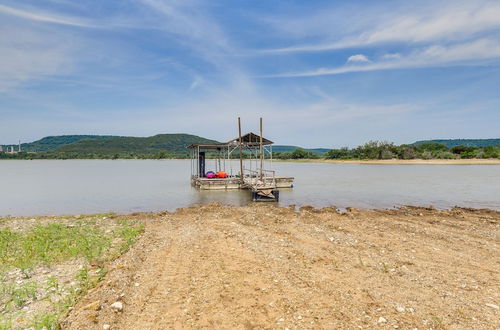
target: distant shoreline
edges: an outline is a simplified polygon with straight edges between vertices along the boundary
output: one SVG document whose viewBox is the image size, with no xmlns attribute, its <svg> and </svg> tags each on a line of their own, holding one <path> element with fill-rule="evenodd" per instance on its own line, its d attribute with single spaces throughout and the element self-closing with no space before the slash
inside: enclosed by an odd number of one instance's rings
<svg viewBox="0 0 500 330">
<path fill-rule="evenodd" d="M 418 159 L 403 160 L 399 159 L 379 160 L 351 160 L 317 159 L 302 159 L 298 160 L 274 160 L 277 162 L 293 162 L 316 163 L 348 164 L 356 164 L 379 165 L 500 165 L 500 159 L 428 159 L 430 160 Z"/>
<path fill-rule="evenodd" d="M 406 160 L 398 159 L 380 160 L 376 159 L 370 160 L 349 160 L 327 159 L 273 159 L 273 162 L 280 163 L 319 163 L 342 164 L 380 165 L 500 165 L 500 159 L 430 159 L 426 160 L 422 159 L 412 159 Z M 84 161 L 95 160 L 118 161 L 148 161 L 152 160 L 159 161 L 186 161 L 191 160 L 188 158 L 173 158 L 157 159 L 153 158 L 147 159 L 120 158 L 116 159 L 102 158 L 89 158 L 85 159 L 75 158 L 69 159 L 0 159 L 0 161 L 58 161 Z M 237 161 L 237 159 L 232 159 L 232 161 Z"/>
</svg>

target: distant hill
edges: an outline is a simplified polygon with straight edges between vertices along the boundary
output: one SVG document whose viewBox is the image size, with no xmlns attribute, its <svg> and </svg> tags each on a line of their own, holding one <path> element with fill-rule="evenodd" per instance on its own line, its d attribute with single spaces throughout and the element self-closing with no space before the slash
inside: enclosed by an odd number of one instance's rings
<svg viewBox="0 0 500 330">
<path fill-rule="evenodd" d="M 123 156 L 128 154 L 141 155 L 154 155 L 161 151 L 171 154 L 187 154 L 187 145 L 199 143 L 217 143 L 217 141 L 189 134 L 161 134 L 150 137 L 133 137 L 102 135 L 76 135 L 48 136 L 34 142 L 21 144 L 22 151 L 37 152 L 52 154 L 65 155 L 64 157 L 75 158 L 84 157 L 93 155 L 99 157 L 109 157 L 118 154 Z M 295 146 L 277 145 L 272 147 L 274 152 L 292 152 L 297 149 L 301 149 L 319 154 L 323 154 L 331 149 L 324 148 L 308 149 Z M 12 145 L 4 145 L 4 151 Z M 16 151 L 18 146 L 14 146 Z"/>
<path fill-rule="evenodd" d="M 20 148 L 24 151 L 31 152 L 38 152 L 49 151 L 54 150 L 62 146 L 74 143 L 83 140 L 100 140 L 108 138 L 114 136 L 88 135 L 63 135 L 61 136 L 51 136 L 45 137 L 39 140 L 29 143 L 22 143 Z M 7 151 L 7 147 L 13 146 L 17 152 L 18 145 L 3 145 L 3 149 Z"/>
<path fill-rule="evenodd" d="M 331 150 L 332 149 L 322 148 L 311 148 L 313 149 L 302 148 L 297 146 L 277 145 L 273 145 L 272 150 L 273 148 L 273 152 L 292 152 L 297 149 L 301 149 L 318 154 L 322 154 L 327 152 Z"/>
<path fill-rule="evenodd" d="M 170 153 L 187 153 L 187 146 L 194 143 L 216 143 L 217 141 L 208 139 L 193 135 L 185 134 L 161 134 L 150 137 L 109 137 L 104 139 L 90 140 L 81 140 L 77 142 L 62 146 L 54 151 L 60 153 L 99 154 L 104 155 L 130 153 L 141 154 L 154 154 L 160 151 L 164 151 Z"/>
<path fill-rule="evenodd" d="M 461 145 L 465 146 L 474 147 L 478 147 L 493 146 L 500 145 L 500 139 L 437 139 L 435 140 L 428 140 L 418 141 L 412 144 L 415 145 L 421 145 L 426 143 L 435 142 L 443 144 L 450 148 Z"/>
</svg>

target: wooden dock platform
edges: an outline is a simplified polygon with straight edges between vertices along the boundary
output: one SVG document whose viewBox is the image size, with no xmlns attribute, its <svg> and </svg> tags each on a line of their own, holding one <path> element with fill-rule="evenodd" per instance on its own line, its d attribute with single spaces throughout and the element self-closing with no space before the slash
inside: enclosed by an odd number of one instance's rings
<svg viewBox="0 0 500 330">
<path fill-rule="evenodd" d="M 205 144 L 193 144 L 187 147 L 191 150 L 191 184 L 201 190 L 218 190 L 241 189 L 251 190 L 253 201 L 279 201 L 279 188 L 293 188 L 294 177 L 277 177 L 272 167 L 272 141 L 262 137 L 262 118 L 260 118 L 260 135 L 250 132 L 244 135 L 241 134 L 241 125 L 240 118 L 238 118 L 238 128 L 239 136 L 224 143 L 217 142 Z M 233 176 L 232 161 L 235 151 L 239 151 L 239 172 Z M 213 162 L 213 168 L 207 169 L 207 161 Z"/>
<path fill-rule="evenodd" d="M 236 177 L 229 178 L 192 178 L 192 185 L 201 190 L 219 190 L 242 189 L 247 189 L 242 186 L 240 178 Z M 293 188 L 294 178 L 292 177 L 277 177 L 274 179 L 275 183 L 275 188 Z M 270 185 L 271 178 L 264 178 L 265 181 Z"/>
</svg>

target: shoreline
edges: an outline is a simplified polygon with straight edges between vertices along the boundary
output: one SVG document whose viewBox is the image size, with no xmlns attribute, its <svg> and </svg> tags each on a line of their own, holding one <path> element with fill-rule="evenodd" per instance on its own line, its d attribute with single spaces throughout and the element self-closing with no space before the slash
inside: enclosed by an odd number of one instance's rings
<svg viewBox="0 0 500 330">
<path fill-rule="evenodd" d="M 299 213 L 303 210 L 314 212 L 334 211 L 340 214 L 352 212 L 352 210 L 363 213 L 398 212 L 402 212 L 405 210 L 424 210 L 431 213 L 448 213 L 462 210 L 463 211 L 478 213 L 498 213 L 500 216 L 500 209 L 484 207 L 473 207 L 456 205 L 452 207 L 442 208 L 436 207 L 432 205 L 412 205 L 408 204 L 402 205 L 398 205 L 388 208 L 364 208 L 351 206 L 343 207 L 332 205 L 317 207 L 309 205 L 297 205 L 293 204 L 287 205 L 280 205 L 273 203 L 267 203 L 253 202 L 247 205 L 235 205 L 212 201 L 202 204 L 196 204 L 181 206 L 172 211 L 168 210 L 141 211 L 125 213 L 111 211 L 98 213 L 80 213 L 25 215 L 0 215 L 0 221 L 23 220 L 33 220 L 56 219 L 66 220 L 95 217 L 147 217 L 145 216 L 156 217 L 166 214 L 175 214 L 186 209 L 203 209 L 215 205 L 224 208 L 241 208 L 239 209 L 258 208 L 264 206 L 268 206 L 275 209 L 281 209 L 294 210 Z"/>
<path fill-rule="evenodd" d="M 346 160 L 324 159 L 273 159 L 273 162 L 278 163 L 314 163 L 337 164 L 349 164 L 372 165 L 500 165 L 500 159 L 430 159 L 426 160 L 422 159 L 411 159 L 407 160 L 397 159 L 380 160 L 376 159 L 370 160 Z M 100 159 L 0 159 L 0 161 L 80 161 L 188 161 L 191 159 L 181 158 L 155 159 L 126 159 L 128 158 L 110 159 L 102 158 Z"/>
<path fill-rule="evenodd" d="M 426 160 L 422 159 L 400 160 L 401 159 L 378 160 L 340 160 L 318 159 L 303 159 L 299 160 L 272 160 L 275 162 L 308 163 L 320 163 L 343 164 L 355 164 L 378 165 L 500 165 L 500 159 L 432 159 Z"/>
</svg>

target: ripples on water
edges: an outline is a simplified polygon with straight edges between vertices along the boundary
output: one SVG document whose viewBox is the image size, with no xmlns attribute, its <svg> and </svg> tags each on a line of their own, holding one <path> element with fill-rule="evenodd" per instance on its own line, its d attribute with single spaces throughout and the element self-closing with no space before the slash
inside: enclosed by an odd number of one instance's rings
<svg viewBox="0 0 500 330">
<path fill-rule="evenodd" d="M 174 210 L 179 207 L 216 201 L 234 205 L 244 205 L 251 202 L 249 191 L 199 191 L 191 187 L 189 181 L 190 161 L 83 160 L 49 161 L 0 161 L 0 216 L 83 214 L 110 212 L 125 213 L 144 211 Z M 456 205 L 470 207 L 500 209 L 500 165 L 375 165 L 308 163 L 274 163 L 278 176 L 295 176 L 295 188 L 280 190 L 280 205 L 310 205 L 318 207 L 334 205 L 341 208 L 349 206 L 364 208 L 387 208 L 408 204 L 448 208 Z"/>
</svg>

